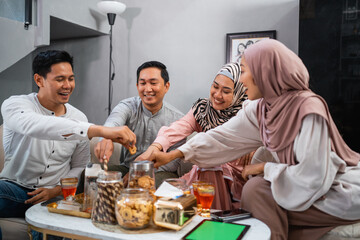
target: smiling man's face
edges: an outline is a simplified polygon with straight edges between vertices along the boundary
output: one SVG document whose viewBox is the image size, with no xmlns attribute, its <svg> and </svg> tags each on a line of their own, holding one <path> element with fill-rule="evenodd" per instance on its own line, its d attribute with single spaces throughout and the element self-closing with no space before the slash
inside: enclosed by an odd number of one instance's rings
<svg viewBox="0 0 360 240">
<path fill-rule="evenodd" d="M 70 63 L 66 62 L 62 62 L 51 65 L 51 71 L 47 74 L 45 78 L 35 73 L 35 81 L 39 87 L 39 94 L 42 99 L 46 99 L 47 105 L 52 109 L 57 106 L 62 105 L 68 102 L 71 95 L 75 87 L 75 79 L 73 71 Z"/>
<path fill-rule="evenodd" d="M 155 67 L 150 67 L 144 69 L 140 71 L 137 87 L 138 93 L 141 99 L 144 106 L 150 111 L 154 114 L 156 110 L 160 109 L 162 105 L 163 99 L 165 95 L 169 88 L 169 82 L 165 83 L 163 78 L 161 76 L 161 70 Z"/>
</svg>

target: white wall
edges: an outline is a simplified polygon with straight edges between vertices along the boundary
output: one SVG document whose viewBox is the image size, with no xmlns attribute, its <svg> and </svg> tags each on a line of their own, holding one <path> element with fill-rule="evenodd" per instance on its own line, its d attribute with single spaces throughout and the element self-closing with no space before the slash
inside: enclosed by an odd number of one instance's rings
<svg viewBox="0 0 360 240">
<path fill-rule="evenodd" d="M 32 91 L 32 77 L 31 73 L 32 71 L 31 67 L 32 61 L 32 57 L 29 55 L 20 60 L 18 63 L 8 68 L 4 72 L 0 72 L 0 104 L 7 98 L 12 95 L 16 95 L 20 94 L 29 93 Z M 0 124 L 2 124 L 2 117 L 0 114 Z M 4 58 L 0 55 L 0 59 Z"/>
<path fill-rule="evenodd" d="M 32 74 L 32 60 L 39 52 L 51 49 L 58 49 L 68 51 L 74 58 L 74 70 L 76 81 L 76 86 L 69 103 L 75 106 L 86 114 L 90 122 L 101 124 L 106 120 L 107 114 L 107 91 L 107 84 L 107 80 L 100 80 L 103 74 L 107 76 L 108 68 L 108 52 L 107 37 L 95 37 L 90 38 L 53 42 L 51 46 L 39 48 L 35 51 L 26 56 L 14 65 L 8 68 L 4 71 L 0 73 L 0 103 L 12 95 L 28 94 L 33 91 L 37 92 L 37 87 L 34 82 Z M 4 123 L 0 114 L 0 124 Z"/>
<path fill-rule="evenodd" d="M 121 16 L 117 16 L 113 31 L 113 59 L 116 67 L 114 85 L 113 107 L 121 100 L 128 97 L 137 95 L 136 84 L 136 70 L 139 65 L 148 60 L 158 60 L 167 65 L 169 71 L 171 87 L 165 98 L 169 102 L 185 113 L 189 110 L 195 100 L 199 98 L 208 96 L 210 85 L 216 73 L 225 62 L 225 39 L 226 33 L 272 30 L 277 30 L 277 38 L 297 53 L 298 45 L 299 0 L 293 0 L 187 0 L 121 0 L 127 5 L 127 9 Z M 63 41 L 51 44 L 50 49 L 63 49 L 69 51 L 75 58 L 76 89 L 69 102 L 84 112 L 88 117 L 90 122 L 103 124 L 107 116 L 109 41 L 108 35 L 100 37 Z M 7 70 L 0 74 L 0 82 L 5 84 L 7 90 L 0 90 L 0 101 L 13 94 L 26 93 L 31 91 L 28 85 L 31 81 L 31 64 L 30 60 L 42 48 L 37 51 Z M 99 26 L 103 26 L 104 18 L 100 18 Z M 98 15 L 95 11 L 91 11 L 91 15 Z M 16 79 L 16 81 L 5 81 L 8 79 Z M 24 75 L 29 76 L 25 79 Z M 24 85 L 20 86 L 21 81 Z"/>
<path fill-rule="evenodd" d="M 76 0 L 77 5 L 74 5 L 74 0 L 37 0 L 33 5 L 34 9 L 33 14 L 33 24 L 29 26 L 29 30 L 24 30 L 24 23 L 2 17 L 0 19 L 0 104 L 7 98 L 12 95 L 19 94 L 27 94 L 33 91 L 37 91 L 37 87 L 33 85 L 31 64 L 33 59 L 37 53 L 46 49 L 63 49 L 69 51 L 75 58 L 75 74 L 79 77 L 77 81 L 77 87 L 71 100 L 73 104 L 95 119 L 98 101 L 89 101 L 88 99 L 96 99 L 88 94 L 86 88 L 96 87 L 95 79 L 97 73 L 107 71 L 107 66 L 102 70 L 101 63 L 94 66 L 94 62 L 103 62 L 108 56 L 105 50 L 101 50 L 101 46 L 105 47 L 105 43 L 101 44 L 102 42 L 101 38 L 92 38 L 71 40 L 50 44 L 50 16 L 56 17 L 68 22 L 73 23 L 84 28 L 91 29 L 100 33 L 104 33 L 104 28 L 108 32 L 107 18 L 98 11 L 96 5 L 99 0 Z M 13 9 L 12 14 L 18 14 L 19 18 L 23 17 L 23 11 L 17 11 L 17 9 Z M 6 0 L 2 3 L 5 6 L 13 5 L 12 0 Z M 104 52 L 104 56 L 99 56 L 99 52 Z M 0 124 L 2 124 L 2 118 L 0 115 Z M 57 31 L 57 29 L 52 29 L 52 31 Z M 103 122 L 102 118 L 98 122 Z M 38 46 L 47 46 L 38 48 Z"/>
<path fill-rule="evenodd" d="M 0 10 L 0 55 L 1 59 L 0 64 L 0 73 L 30 53 L 38 47 L 42 46 L 46 46 L 50 44 L 50 16 L 62 19 L 62 20 L 73 23 L 84 28 L 91 29 L 100 33 L 104 33 L 103 31 L 108 28 L 107 23 L 106 16 L 102 15 L 97 9 L 96 5 L 99 0 L 76 0 L 77 5 L 74 5 L 74 0 L 64 0 L 60 1 L 54 0 L 41 0 L 33 1 L 33 20 L 31 25 L 29 25 L 28 30 L 24 29 L 24 23 L 20 20 L 24 18 L 24 6 L 17 6 L 25 3 L 15 2 L 12 0 L 3 0 L 0 5 L 3 9 Z M 5 16 L 10 17 L 12 18 L 5 18 Z M 51 31 L 57 31 L 53 29 Z"/>
<path fill-rule="evenodd" d="M 93 38 L 89 38 L 56 42 L 52 43 L 50 47 L 42 48 L 41 51 L 48 49 L 61 49 L 69 52 L 74 58 L 74 71 L 76 82 L 75 89 L 70 98 L 70 103 L 85 113 L 91 123 L 103 124 L 107 118 L 108 86 L 107 88 L 108 76 L 108 37 L 95 37 Z"/>
<path fill-rule="evenodd" d="M 226 33 L 272 30 L 277 30 L 277 38 L 294 51 L 298 51 L 298 44 L 299 0 L 224 0 L 220 1 L 198 0 L 122 0 L 128 7 L 125 13 L 116 19 L 114 34 L 114 55 L 116 67 L 116 77 L 114 83 L 114 104 L 126 97 L 136 95 L 136 69 L 142 62 L 150 60 L 158 60 L 167 65 L 170 76 L 171 87 L 165 99 L 185 113 L 189 110 L 195 100 L 200 97 L 208 97 L 210 85 L 216 73 L 225 62 L 225 45 Z M 105 79 L 108 73 L 103 73 Z"/>
</svg>

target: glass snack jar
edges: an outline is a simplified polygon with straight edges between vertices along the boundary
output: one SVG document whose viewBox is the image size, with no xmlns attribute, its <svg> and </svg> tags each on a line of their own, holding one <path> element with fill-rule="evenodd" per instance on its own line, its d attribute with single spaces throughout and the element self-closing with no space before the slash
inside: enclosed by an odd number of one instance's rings
<svg viewBox="0 0 360 240">
<path fill-rule="evenodd" d="M 116 219 L 119 225 L 124 228 L 132 230 L 144 228 L 148 226 L 151 220 L 153 212 L 153 199 L 149 194 L 149 190 L 138 188 L 136 189 L 132 188 L 128 188 L 123 190 L 119 197 L 117 199 L 115 205 L 115 211 Z"/>
<path fill-rule="evenodd" d="M 96 183 L 99 174 L 102 170 L 100 164 L 94 164 L 90 163 L 86 166 L 85 173 L 84 196 L 83 206 L 82 210 L 91 214 L 94 200 L 96 199 L 97 191 L 97 181 Z"/>
<path fill-rule="evenodd" d="M 109 224 L 116 224 L 115 209 L 115 203 L 116 199 L 120 194 L 123 187 L 123 182 L 121 176 L 121 172 L 104 171 L 104 172 L 99 173 L 97 180 L 97 193 L 96 198 L 94 202 L 92 213 L 92 221 L 95 222 Z"/>
<path fill-rule="evenodd" d="M 130 163 L 129 175 L 128 186 L 130 188 L 139 188 L 148 189 L 152 195 L 155 191 L 155 186 L 154 169 L 153 162 L 149 161 L 135 161 Z"/>
</svg>

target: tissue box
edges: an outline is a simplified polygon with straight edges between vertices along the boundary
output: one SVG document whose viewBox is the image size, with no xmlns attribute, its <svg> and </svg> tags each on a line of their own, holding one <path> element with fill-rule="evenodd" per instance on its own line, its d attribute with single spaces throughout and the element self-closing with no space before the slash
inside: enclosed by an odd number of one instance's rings
<svg viewBox="0 0 360 240">
<path fill-rule="evenodd" d="M 196 214 L 196 199 L 194 195 L 188 194 L 189 195 L 184 195 L 176 199 L 162 198 L 156 201 L 154 205 L 154 214 L 153 218 L 156 225 L 170 229 L 179 230 L 189 223 Z"/>
</svg>

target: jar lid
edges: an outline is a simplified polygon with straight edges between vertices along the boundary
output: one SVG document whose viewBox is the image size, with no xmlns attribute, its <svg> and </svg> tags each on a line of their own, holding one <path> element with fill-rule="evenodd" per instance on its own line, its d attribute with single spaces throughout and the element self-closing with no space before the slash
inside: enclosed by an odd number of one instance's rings
<svg viewBox="0 0 360 240">
<path fill-rule="evenodd" d="M 146 196 L 150 193 L 149 192 L 147 189 L 139 188 L 124 188 L 123 190 L 122 188 L 121 195 L 123 196 L 130 195 L 134 197 L 137 197 Z M 122 196 L 117 197 L 119 198 Z"/>
<path fill-rule="evenodd" d="M 148 171 L 153 170 L 154 163 L 151 161 L 146 160 L 142 161 L 134 161 L 130 163 L 130 168 L 134 170 L 135 171 Z"/>
<path fill-rule="evenodd" d="M 98 175 L 97 182 L 104 182 L 102 181 L 111 182 L 117 182 L 122 180 L 122 174 L 121 172 L 113 171 L 100 171 Z"/>
</svg>

